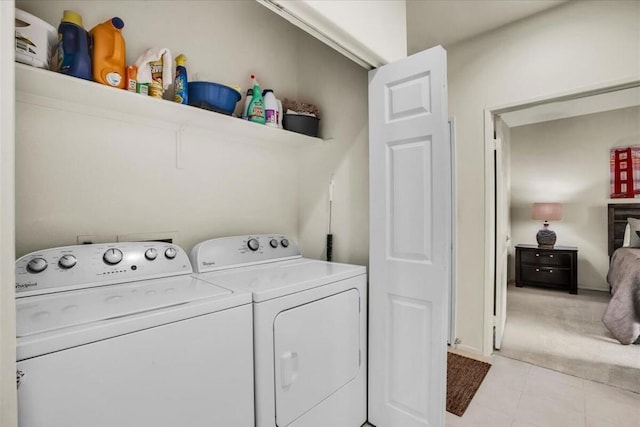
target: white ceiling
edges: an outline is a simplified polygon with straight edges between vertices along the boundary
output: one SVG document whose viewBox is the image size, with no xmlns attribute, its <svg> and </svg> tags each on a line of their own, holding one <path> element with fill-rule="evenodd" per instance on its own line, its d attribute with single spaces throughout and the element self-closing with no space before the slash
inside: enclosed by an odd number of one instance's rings
<svg viewBox="0 0 640 427">
<path fill-rule="evenodd" d="M 563 3 L 567 0 L 407 0 L 407 46 L 409 55 L 437 45 L 449 46 L 460 41 L 503 26 Z"/>
</svg>

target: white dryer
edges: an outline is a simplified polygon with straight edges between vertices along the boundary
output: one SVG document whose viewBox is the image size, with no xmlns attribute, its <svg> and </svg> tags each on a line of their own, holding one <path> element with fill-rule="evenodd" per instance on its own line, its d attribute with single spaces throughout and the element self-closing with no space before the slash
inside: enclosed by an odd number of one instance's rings
<svg viewBox="0 0 640 427">
<path fill-rule="evenodd" d="M 154 242 L 105 244 L 63 247 L 35 252 L 16 260 L 17 321 L 18 419 L 20 427 L 64 426 L 69 427 L 99 427 L 254 426 L 252 320 L 251 295 L 245 292 L 228 290 L 194 278 L 189 260 L 185 252 L 175 245 Z"/>
<path fill-rule="evenodd" d="M 282 235 L 254 235 L 208 240 L 195 246 L 190 255 L 197 277 L 210 283 L 230 289 L 251 292 L 253 296 L 254 330 L 256 427 L 360 427 L 366 420 L 366 375 L 367 347 L 366 343 L 367 295 L 365 267 L 302 258 L 295 244 Z"/>
</svg>

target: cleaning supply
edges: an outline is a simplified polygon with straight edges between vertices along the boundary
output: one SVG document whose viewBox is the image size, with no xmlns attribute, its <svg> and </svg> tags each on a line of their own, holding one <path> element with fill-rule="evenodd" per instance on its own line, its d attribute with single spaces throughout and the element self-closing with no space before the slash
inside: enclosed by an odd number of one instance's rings
<svg viewBox="0 0 640 427">
<path fill-rule="evenodd" d="M 48 69 L 50 65 L 50 58 L 52 50 L 54 50 L 58 40 L 57 30 L 52 26 L 43 20 L 20 9 L 15 8 L 15 61 L 41 68 Z"/>
<path fill-rule="evenodd" d="M 175 93 L 174 97 L 174 101 L 178 103 L 184 104 L 188 104 L 188 83 L 186 67 L 186 61 L 187 59 L 185 55 L 181 54 L 175 58 L 176 66 L 176 72 L 174 84 Z"/>
<path fill-rule="evenodd" d="M 162 98 L 164 92 L 165 86 L 163 82 L 163 71 L 164 61 L 160 59 L 156 61 L 151 61 L 149 64 L 152 78 L 149 87 L 149 96 L 157 98 Z"/>
<path fill-rule="evenodd" d="M 124 89 L 127 85 L 126 76 L 125 42 L 121 31 L 124 26 L 124 22 L 119 17 L 115 17 L 97 25 L 89 32 L 92 43 L 92 47 L 91 51 L 92 57 L 93 78 L 96 82 L 104 84 L 108 86 Z"/>
<path fill-rule="evenodd" d="M 173 63 L 170 50 L 166 48 L 149 48 L 138 58 L 135 64 L 138 69 L 138 78 L 137 82 L 138 88 L 138 92 L 142 92 L 145 88 L 145 84 L 148 89 L 148 94 L 153 97 L 162 98 L 163 93 L 173 81 L 172 68 Z"/>
<path fill-rule="evenodd" d="M 134 64 L 133 66 L 127 66 L 126 71 L 126 89 L 131 92 L 136 92 L 137 90 L 137 68 Z"/>
<path fill-rule="evenodd" d="M 252 82 L 253 88 L 253 92 L 251 100 L 248 107 L 247 112 L 248 120 L 258 123 L 265 124 L 264 100 L 261 92 L 260 87 L 255 75 L 251 75 Z"/>
<path fill-rule="evenodd" d="M 58 72 L 87 80 L 91 80 L 91 62 L 88 43 L 88 33 L 84 28 L 82 22 L 82 17 L 76 12 L 69 10 L 65 10 L 60 24 L 58 28 L 58 35 L 57 62 L 59 66 Z"/>
<path fill-rule="evenodd" d="M 278 106 L 277 101 L 272 89 L 265 89 L 263 93 L 265 117 L 265 125 L 272 127 L 278 127 L 278 117 L 277 119 Z"/>
<path fill-rule="evenodd" d="M 281 129 L 283 128 L 282 119 L 283 121 L 283 109 L 282 102 L 280 99 L 276 99 L 277 104 L 278 108 L 277 117 L 277 127 Z"/>
<path fill-rule="evenodd" d="M 247 120 L 248 120 L 248 113 L 249 105 L 253 96 L 253 89 L 249 87 L 246 94 L 244 108 L 242 112 L 242 119 Z"/>
</svg>

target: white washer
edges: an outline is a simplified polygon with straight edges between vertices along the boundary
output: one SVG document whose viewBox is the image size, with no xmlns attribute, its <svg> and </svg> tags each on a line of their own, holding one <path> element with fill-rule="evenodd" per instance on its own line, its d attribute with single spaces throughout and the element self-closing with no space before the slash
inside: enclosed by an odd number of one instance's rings
<svg viewBox="0 0 640 427">
<path fill-rule="evenodd" d="M 20 427 L 62 426 L 69 427 L 97 427 L 254 426 L 252 320 L 251 297 L 249 293 L 228 290 L 194 278 L 188 257 L 181 248 L 164 242 L 86 245 L 49 249 L 29 254 L 16 260 L 17 322 L 18 415 Z"/>
<path fill-rule="evenodd" d="M 367 352 L 366 341 L 367 295 L 365 267 L 302 258 L 295 244 L 282 235 L 254 235 L 208 240 L 195 246 L 190 255 L 197 277 L 216 285 L 235 290 L 252 292 L 253 298 L 254 328 L 256 427 L 360 427 L 366 420 L 366 370 Z"/>
</svg>

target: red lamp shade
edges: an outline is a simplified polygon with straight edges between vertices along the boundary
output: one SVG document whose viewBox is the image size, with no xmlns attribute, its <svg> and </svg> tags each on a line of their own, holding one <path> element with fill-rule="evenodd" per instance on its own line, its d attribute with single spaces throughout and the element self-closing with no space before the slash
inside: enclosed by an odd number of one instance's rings
<svg viewBox="0 0 640 427">
<path fill-rule="evenodd" d="M 532 212 L 532 219 L 536 220 L 551 221 L 561 220 L 563 215 L 562 203 L 533 203 Z"/>
</svg>

